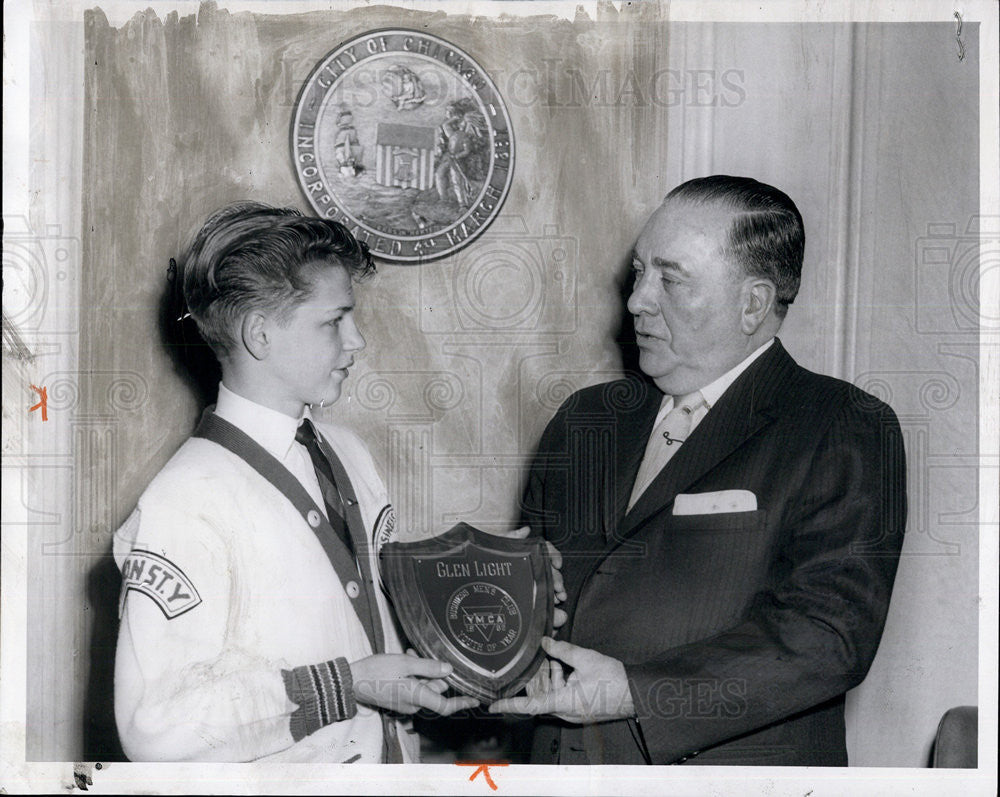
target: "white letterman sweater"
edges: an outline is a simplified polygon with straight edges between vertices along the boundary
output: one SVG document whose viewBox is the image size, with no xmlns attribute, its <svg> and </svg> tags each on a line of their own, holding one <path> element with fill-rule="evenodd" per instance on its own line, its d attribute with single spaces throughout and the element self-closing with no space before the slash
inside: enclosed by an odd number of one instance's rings
<svg viewBox="0 0 1000 797">
<path fill-rule="evenodd" d="M 291 721 L 299 706 L 289 698 L 290 675 L 306 673 L 308 665 L 363 658 L 373 652 L 349 596 L 314 533 L 289 500 L 238 456 L 210 441 L 194 437 L 186 441 L 145 490 L 135 511 L 116 534 L 113 553 L 120 568 L 125 567 L 115 677 L 115 714 L 123 747 L 131 761 L 235 761 L 264 760 L 377 763 L 383 759 L 382 723 L 377 710 L 360 704 L 352 717 L 328 724 L 296 742 Z M 351 476 L 369 541 L 393 516 L 383 484 L 361 439 L 345 428 L 316 424 Z M 388 652 L 402 652 L 385 595 L 376 595 Z M 405 761 L 417 760 L 418 738 L 406 725 L 395 722 Z M 372 567 L 377 571 L 374 552 L 369 548 Z M 331 703 L 333 717 L 344 715 Z"/>
</svg>

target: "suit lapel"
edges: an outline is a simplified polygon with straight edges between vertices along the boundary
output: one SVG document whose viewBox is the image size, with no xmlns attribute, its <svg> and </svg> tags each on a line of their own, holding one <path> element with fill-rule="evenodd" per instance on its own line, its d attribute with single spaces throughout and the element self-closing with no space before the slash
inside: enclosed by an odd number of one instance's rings
<svg viewBox="0 0 1000 797">
<path fill-rule="evenodd" d="M 619 539 L 625 539 L 652 517 L 671 505 L 675 497 L 710 471 L 776 417 L 782 396 L 794 374 L 795 364 L 776 338 L 772 347 L 747 369 L 727 390 L 624 518 L 619 530 Z"/>
<path fill-rule="evenodd" d="M 632 488 L 645 452 L 647 442 L 663 399 L 663 393 L 651 383 L 645 383 L 646 396 L 635 411 L 620 416 L 616 428 L 613 471 L 610 475 L 612 490 L 604 509 L 604 529 L 606 538 L 611 540 L 625 515 Z"/>
</svg>

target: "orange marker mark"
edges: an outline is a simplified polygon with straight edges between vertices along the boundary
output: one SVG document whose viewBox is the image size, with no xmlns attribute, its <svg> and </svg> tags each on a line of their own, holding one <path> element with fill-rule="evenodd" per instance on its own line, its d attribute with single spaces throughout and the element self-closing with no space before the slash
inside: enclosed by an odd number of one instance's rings
<svg viewBox="0 0 1000 797">
<path fill-rule="evenodd" d="M 459 766 L 475 766 L 477 768 L 469 778 L 470 781 L 474 780 L 479 773 L 482 772 L 487 783 L 493 791 L 499 789 L 491 777 L 489 771 L 489 766 L 508 766 L 508 762 L 496 761 L 469 761 L 471 762 L 456 761 L 455 764 Z"/>
<path fill-rule="evenodd" d="M 39 394 L 40 400 L 37 404 L 29 408 L 29 412 L 41 409 L 41 416 L 43 422 L 47 421 L 47 387 L 42 387 L 40 388 L 32 384 L 31 388 Z"/>
</svg>

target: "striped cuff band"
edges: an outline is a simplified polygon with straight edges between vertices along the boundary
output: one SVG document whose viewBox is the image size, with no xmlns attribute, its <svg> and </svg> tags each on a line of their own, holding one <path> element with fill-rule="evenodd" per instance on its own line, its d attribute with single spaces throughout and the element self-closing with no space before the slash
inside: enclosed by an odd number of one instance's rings
<svg viewBox="0 0 1000 797">
<path fill-rule="evenodd" d="M 299 666 L 291 670 L 281 670 L 287 695 L 299 707 L 291 714 L 290 723 L 291 734 L 296 742 L 325 726 L 339 721 L 352 718 L 357 712 L 350 666 L 345 658 L 339 657 L 333 660 L 314 665 Z"/>
</svg>

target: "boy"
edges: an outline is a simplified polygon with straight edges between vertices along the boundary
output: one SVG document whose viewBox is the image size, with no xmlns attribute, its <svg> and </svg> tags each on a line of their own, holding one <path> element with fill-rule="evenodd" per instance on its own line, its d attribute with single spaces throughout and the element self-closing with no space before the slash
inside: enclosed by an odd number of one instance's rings
<svg viewBox="0 0 1000 797">
<path fill-rule="evenodd" d="M 123 575 L 115 681 L 115 715 L 124 749 L 130 760 L 400 762 L 416 760 L 417 736 L 401 727 L 395 716 L 426 709 L 445 715 L 477 704 L 471 697 L 443 698 L 448 664 L 402 654 L 391 611 L 379 586 L 373 539 L 390 531 L 394 515 L 365 444 L 347 429 L 315 423 L 308 407 L 333 404 L 364 340 L 355 323 L 352 279 L 374 270 L 368 251 L 341 224 L 255 203 L 239 203 L 214 214 L 202 227 L 178 268 L 187 309 L 223 367 L 217 404 L 152 482 L 115 538 L 115 556 Z"/>
</svg>

